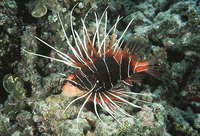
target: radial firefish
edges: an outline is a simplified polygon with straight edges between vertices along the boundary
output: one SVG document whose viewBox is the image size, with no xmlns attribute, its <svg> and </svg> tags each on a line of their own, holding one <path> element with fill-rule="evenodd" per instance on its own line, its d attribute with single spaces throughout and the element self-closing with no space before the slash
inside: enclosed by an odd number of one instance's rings
<svg viewBox="0 0 200 136">
<path fill-rule="evenodd" d="M 147 42 L 143 42 L 143 38 L 136 37 L 134 44 L 129 41 L 123 46 L 124 40 L 122 40 L 125 33 L 128 29 L 134 19 L 130 20 L 130 21 L 123 32 L 118 39 L 114 39 L 115 35 L 116 28 L 118 23 L 122 18 L 118 17 L 115 23 L 108 32 L 107 29 L 107 13 L 106 9 L 98 21 L 97 15 L 95 13 L 96 24 L 96 28 L 92 39 L 89 35 L 85 24 L 85 20 L 88 13 L 87 13 L 82 21 L 83 29 L 83 33 L 81 38 L 75 29 L 74 29 L 72 23 L 72 14 L 73 10 L 72 8 L 70 21 L 71 25 L 71 30 L 75 45 L 75 47 L 71 44 L 68 37 L 65 32 L 62 21 L 61 20 L 59 14 L 58 15 L 59 20 L 65 35 L 67 45 L 69 46 L 73 53 L 71 54 L 66 54 L 53 47 L 36 36 L 36 40 L 37 39 L 51 48 L 56 51 L 60 58 L 59 59 L 46 56 L 25 51 L 25 52 L 42 57 L 61 62 L 69 66 L 77 68 L 77 71 L 73 74 L 67 76 L 66 83 L 63 87 L 63 95 L 70 97 L 77 97 L 66 108 L 63 113 L 68 109 L 68 107 L 76 101 L 82 98 L 86 98 L 80 109 L 77 118 L 77 122 L 83 108 L 88 101 L 92 101 L 94 104 L 94 110 L 98 118 L 102 121 L 98 113 L 97 104 L 105 110 L 114 118 L 118 121 L 115 117 L 116 113 L 121 113 L 130 116 L 132 116 L 122 108 L 122 104 L 125 103 L 129 104 L 137 108 L 143 108 L 126 100 L 127 96 L 134 94 L 143 95 L 138 93 L 124 91 L 119 85 L 119 84 L 123 83 L 127 85 L 132 86 L 132 82 L 141 81 L 145 75 L 147 73 L 153 76 L 158 79 L 161 79 L 165 70 L 164 54 L 166 49 L 165 49 L 160 53 L 156 55 L 145 60 L 144 54 L 150 50 L 150 48 L 147 44 Z M 103 17 L 105 17 L 105 25 L 104 23 L 105 30 L 103 39 L 100 38 L 100 25 L 102 21 Z M 109 45 L 107 43 L 110 36 Z"/>
</svg>

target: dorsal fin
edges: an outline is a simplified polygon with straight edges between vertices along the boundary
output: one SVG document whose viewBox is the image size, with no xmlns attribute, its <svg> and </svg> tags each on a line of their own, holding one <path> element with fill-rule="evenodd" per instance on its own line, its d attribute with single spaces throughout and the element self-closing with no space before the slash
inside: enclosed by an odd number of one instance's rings
<svg viewBox="0 0 200 136">
<path fill-rule="evenodd" d="M 128 42 L 127 46 L 130 50 L 130 54 L 132 54 L 132 59 L 134 59 L 136 61 L 143 61 L 144 59 L 147 60 L 147 58 L 143 58 L 149 55 L 150 47 L 150 43 L 144 38 L 140 36 L 136 36 L 133 38 L 134 40 L 130 42 L 128 40 L 127 44 Z"/>
</svg>

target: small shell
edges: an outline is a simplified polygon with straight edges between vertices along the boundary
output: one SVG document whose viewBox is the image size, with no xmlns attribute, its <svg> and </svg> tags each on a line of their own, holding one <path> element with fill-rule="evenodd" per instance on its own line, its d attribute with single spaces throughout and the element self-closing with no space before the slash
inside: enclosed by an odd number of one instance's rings
<svg viewBox="0 0 200 136">
<path fill-rule="evenodd" d="M 47 7 L 45 5 L 37 4 L 35 8 L 33 10 L 31 14 L 32 16 L 38 18 L 44 16 L 47 12 Z"/>
</svg>

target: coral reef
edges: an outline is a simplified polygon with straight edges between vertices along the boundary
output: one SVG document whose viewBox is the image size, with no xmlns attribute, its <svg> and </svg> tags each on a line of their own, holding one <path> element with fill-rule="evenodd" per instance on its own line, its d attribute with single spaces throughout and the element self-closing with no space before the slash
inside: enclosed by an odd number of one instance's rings
<svg viewBox="0 0 200 136">
<path fill-rule="evenodd" d="M 18 15 L 18 9 L 16 1 L 12 0 L 8 1 L 0 1 L 0 81 L 2 84 L 3 78 L 4 76 L 9 73 L 13 73 L 16 68 L 17 64 L 20 59 L 20 42 L 21 28 L 17 27 L 19 26 L 22 26 L 23 22 L 17 17 Z M 6 92 L 2 91 L 2 95 L 0 97 L 0 103 L 4 103 L 2 102 L 5 101 L 7 97 L 2 97 L 5 96 L 6 96 Z M 0 84 L 2 90 L 3 89 L 1 85 Z"/>
<path fill-rule="evenodd" d="M 185 126 L 179 123 L 175 122 L 171 124 L 174 126 L 175 130 L 176 131 L 172 133 L 175 135 L 184 135 L 195 136 L 199 136 L 198 132 L 196 130 L 192 130 L 194 129 L 190 127 L 191 128 L 188 128 Z"/>
<path fill-rule="evenodd" d="M 23 1 L 10 0 L 6 1 L 4 0 L 0 2 L 0 74 L 2 85 L 0 100 L 0 135 L 85 135 L 89 136 L 94 135 L 126 135 L 130 136 L 135 135 L 141 135 L 145 136 L 156 135 L 184 135 L 199 136 L 200 130 L 200 72 L 199 68 L 200 64 L 200 17 L 199 13 L 200 9 L 200 2 L 189 0 L 182 1 L 162 0 L 157 1 L 153 0 L 132 1 L 128 0 L 105 0 L 101 1 L 89 0 L 31 0 L 27 3 Z M 152 51 L 152 55 L 159 53 L 167 46 L 166 57 L 167 74 L 161 82 L 150 76 L 146 76 L 144 80 L 140 83 L 134 83 L 133 87 L 125 87 L 124 90 L 136 92 L 150 93 L 153 95 L 130 97 L 129 101 L 138 105 L 142 105 L 143 109 L 139 110 L 129 105 L 123 105 L 123 108 L 133 117 L 116 116 L 121 123 L 121 125 L 110 115 L 97 106 L 100 117 L 104 122 L 101 122 L 95 114 L 93 103 L 87 103 L 80 114 L 77 127 L 77 116 L 80 108 L 85 100 L 78 101 L 70 106 L 68 110 L 63 113 L 66 107 L 73 99 L 62 95 L 62 87 L 65 80 L 64 74 L 69 75 L 74 69 L 60 63 L 26 53 L 24 50 L 56 58 L 60 57 L 47 46 L 37 40 L 35 36 L 40 38 L 49 44 L 67 54 L 71 52 L 65 41 L 65 37 L 59 21 L 57 13 L 59 13 L 70 42 L 73 46 L 74 41 L 71 33 L 70 18 L 71 10 L 77 3 L 72 16 L 73 28 L 82 36 L 82 29 L 81 18 L 84 18 L 88 10 L 93 7 L 86 18 L 85 22 L 88 29 L 89 35 L 94 35 L 95 29 L 95 20 L 94 11 L 100 17 L 107 7 L 108 14 L 107 27 L 109 30 L 116 20 L 118 15 L 123 16 L 117 27 L 115 38 L 119 37 L 130 20 L 134 17 L 134 20 L 124 37 L 125 42 L 132 37 L 140 35 L 150 44 Z M 105 28 L 104 19 L 103 19 L 99 29 L 100 33 L 100 40 L 104 37 Z M 36 20 L 26 21 L 30 18 Z M 25 14 L 18 14 L 28 12 Z"/>
</svg>

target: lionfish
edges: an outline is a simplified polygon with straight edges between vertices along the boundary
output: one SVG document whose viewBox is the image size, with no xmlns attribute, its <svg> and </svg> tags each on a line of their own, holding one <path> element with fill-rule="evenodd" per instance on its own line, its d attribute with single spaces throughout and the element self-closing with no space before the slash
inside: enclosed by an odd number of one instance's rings
<svg viewBox="0 0 200 136">
<path fill-rule="evenodd" d="M 86 98 L 79 111 L 77 117 L 77 126 L 81 111 L 87 102 L 92 101 L 94 105 L 94 110 L 96 115 L 98 119 L 102 121 L 98 113 L 97 104 L 109 113 L 112 117 L 118 121 L 115 115 L 121 113 L 127 116 L 132 116 L 122 108 L 122 104 L 126 103 L 134 107 L 143 109 L 142 107 L 132 103 L 125 98 L 130 95 L 143 95 L 142 93 L 128 92 L 119 87 L 119 84 L 123 83 L 129 86 L 133 86 L 131 82 L 135 81 L 141 81 L 146 73 L 151 75 L 158 79 L 161 79 L 165 70 L 164 53 L 166 49 L 161 53 L 149 58 L 144 61 L 144 54 L 151 49 L 145 43 L 141 44 L 143 39 L 137 38 L 136 42 L 132 45 L 129 40 L 123 48 L 122 48 L 124 41 L 122 39 L 125 33 L 128 29 L 132 22 L 133 22 L 134 18 L 130 20 L 130 21 L 121 35 L 118 39 L 114 40 L 116 28 L 118 23 L 123 17 L 118 17 L 115 23 L 107 33 L 107 8 L 103 13 L 99 21 L 95 12 L 96 28 L 92 40 L 89 34 L 85 24 L 85 20 L 90 10 L 86 13 L 85 17 L 81 20 L 83 27 L 82 33 L 83 37 L 81 38 L 77 32 L 73 27 L 72 14 L 75 7 L 71 10 L 70 20 L 72 34 L 75 45 L 75 47 L 71 44 L 69 39 L 64 29 L 64 26 L 58 13 L 59 21 L 64 32 L 67 44 L 70 48 L 72 50 L 72 54 L 66 54 L 53 47 L 41 39 L 37 37 L 35 38 L 37 39 L 58 53 L 59 59 L 46 56 L 39 54 L 32 53 L 24 50 L 26 52 L 30 54 L 50 59 L 55 61 L 60 62 L 77 69 L 76 73 L 67 76 L 66 83 L 63 87 L 63 93 L 65 96 L 74 97 L 76 96 L 77 98 L 70 102 L 70 103 L 63 112 L 63 113 L 76 101 L 82 98 Z M 105 18 L 105 27 L 104 38 L 100 41 L 100 25 L 104 16 Z M 111 38 L 108 46 L 107 41 L 111 34 Z"/>
</svg>

